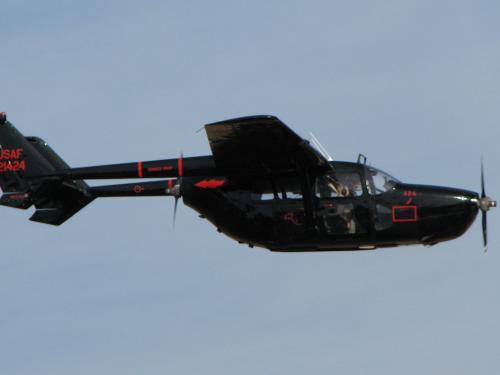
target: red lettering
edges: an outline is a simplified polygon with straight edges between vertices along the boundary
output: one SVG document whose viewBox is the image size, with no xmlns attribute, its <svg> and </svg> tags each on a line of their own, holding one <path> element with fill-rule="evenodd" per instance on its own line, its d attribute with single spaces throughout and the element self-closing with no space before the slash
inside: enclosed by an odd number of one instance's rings
<svg viewBox="0 0 500 375">
<path fill-rule="evenodd" d="M 0 160 L 9 160 L 20 159 L 22 155 L 24 150 L 21 148 L 17 148 L 19 149 L 0 149 Z"/>
<path fill-rule="evenodd" d="M 26 169 L 26 163 L 23 159 L 22 161 L 14 160 L 15 161 L 1 162 L 0 163 L 0 173 L 10 171 L 15 171 L 13 172 L 20 171 L 25 171 Z"/>
</svg>

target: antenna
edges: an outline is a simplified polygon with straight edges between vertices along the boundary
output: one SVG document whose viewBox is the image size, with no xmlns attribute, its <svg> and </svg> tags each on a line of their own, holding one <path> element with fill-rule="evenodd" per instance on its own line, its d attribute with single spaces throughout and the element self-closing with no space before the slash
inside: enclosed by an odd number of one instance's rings
<svg viewBox="0 0 500 375">
<path fill-rule="evenodd" d="M 316 149 L 329 161 L 333 161 L 333 159 L 331 156 L 314 135 L 311 131 L 310 133 L 311 141 Z"/>
</svg>

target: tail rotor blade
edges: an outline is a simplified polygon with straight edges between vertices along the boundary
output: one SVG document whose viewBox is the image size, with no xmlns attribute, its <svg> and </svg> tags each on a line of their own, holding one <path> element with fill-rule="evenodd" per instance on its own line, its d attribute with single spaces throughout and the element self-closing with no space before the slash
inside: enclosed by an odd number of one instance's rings
<svg viewBox="0 0 500 375">
<path fill-rule="evenodd" d="M 175 229 L 176 218 L 178 202 L 179 197 L 177 196 L 176 195 L 175 199 L 173 215 L 173 229 Z"/>
</svg>

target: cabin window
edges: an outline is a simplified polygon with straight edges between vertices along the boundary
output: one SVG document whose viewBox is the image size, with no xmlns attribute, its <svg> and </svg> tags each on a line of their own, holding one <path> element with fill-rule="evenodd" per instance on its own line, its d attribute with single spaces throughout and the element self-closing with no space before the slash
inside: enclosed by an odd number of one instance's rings
<svg viewBox="0 0 500 375">
<path fill-rule="evenodd" d="M 253 200 L 263 201 L 278 200 L 302 200 L 303 198 L 300 182 L 299 178 L 278 178 L 280 179 L 266 180 L 259 180 L 254 182 L 252 188 L 251 196 Z"/>
<path fill-rule="evenodd" d="M 296 178 L 281 178 L 276 181 L 276 183 L 279 193 L 281 199 L 298 200 L 303 198 L 301 186 L 299 178 L 295 177 Z"/>
<path fill-rule="evenodd" d="M 293 200 L 302 199 L 303 197 L 300 187 L 295 186 L 291 184 L 285 184 L 281 185 L 281 199 L 288 199 Z"/>
<path fill-rule="evenodd" d="M 260 194 L 252 193 L 251 196 L 252 200 L 256 200 L 265 201 L 274 200 L 275 198 L 274 194 L 270 193 L 266 193 Z"/>
<path fill-rule="evenodd" d="M 355 197 L 360 197 L 363 193 L 361 179 L 361 175 L 355 172 L 342 171 L 338 172 L 332 172 L 324 175 L 317 178 L 315 190 L 316 196 L 320 198 L 332 198 Z"/>
<path fill-rule="evenodd" d="M 274 181 L 268 180 L 258 180 L 253 183 L 251 192 L 251 196 L 252 200 L 261 201 L 270 201 L 279 198 Z"/>
</svg>

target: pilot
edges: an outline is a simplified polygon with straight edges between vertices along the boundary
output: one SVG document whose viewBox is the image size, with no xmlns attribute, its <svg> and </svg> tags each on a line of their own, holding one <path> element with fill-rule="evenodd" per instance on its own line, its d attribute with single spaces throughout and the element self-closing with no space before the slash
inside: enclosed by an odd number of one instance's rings
<svg viewBox="0 0 500 375">
<path fill-rule="evenodd" d="M 393 185 L 394 184 L 390 182 L 392 181 L 389 181 L 387 177 L 384 177 L 384 186 L 383 184 L 385 191 L 388 191 L 392 189 Z"/>
<path fill-rule="evenodd" d="M 354 180 L 350 179 L 347 183 L 347 184 L 349 187 L 349 191 L 350 195 L 348 196 L 352 196 L 354 197 L 362 195 L 362 189 L 361 184 L 359 180 Z"/>
<path fill-rule="evenodd" d="M 327 182 L 328 187 L 334 192 L 336 196 L 341 197 L 349 197 L 350 195 L 350 190 L 348 186 L 339 182 L 332 177 L 330 176 L 326 176 Z"/>
</svg>

